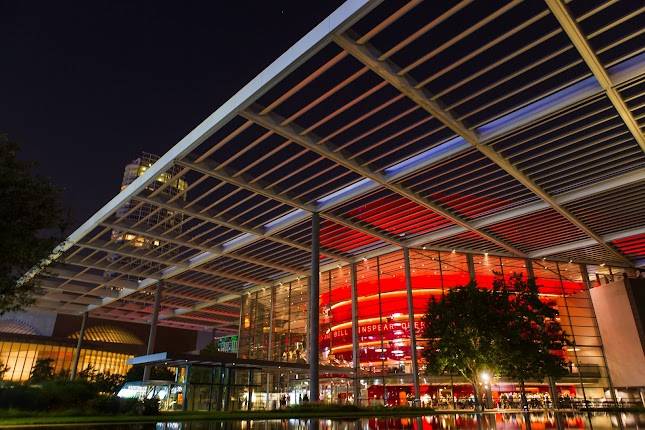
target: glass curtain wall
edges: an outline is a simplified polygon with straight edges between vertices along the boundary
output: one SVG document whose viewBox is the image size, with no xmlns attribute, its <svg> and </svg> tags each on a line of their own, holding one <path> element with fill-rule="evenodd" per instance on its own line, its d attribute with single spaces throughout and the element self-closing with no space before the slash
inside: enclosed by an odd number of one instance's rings
<svg viewBox="0 0 645 430">
<path fill-rule="evenodd" d="M 469 385 L 457 375 L 450 377 L 432 377 L 425 375 L 422 354 L 424 344 L 422 318 L 432 298 L 439 299 L 448 289 L 467 284 L 473 278 L 480 288 L 491 288 L 495 279 L 507 281 L 514 272 L 529 277 L 528 260 L 488 255 L 469 255 L 457 252 L 417 249 L 411 249 L 410 254 L 413 326 L 410 322 L 403 256 L 402 250 L 356 262 L 359 363 L 359 402 L 364 405 L 408 405 L 415 394 L 412 373 L 412 358 L 416 356 L 419 368 L 420 396 L 422 404 L 444 407 L 466 402 L 472 393 Z M 597 266 L 587 280 L 581 265 L 534 259 L 532 267 L 544 299 L 554 301 L 560 312 L 560 321 L 572 344 L 564 352 L 571 363 L 569 375 L 557 381 L 558 394 L 564 399 L 592 400 L 604 398 L 604 390 L 610 387 L 601 343 L 586 281 L 593 280 L 603 267 Z M 320 363 L 324 366 L 348 367 L 352 366 L 352 311 L 350 266 L 342 266 L 320 273 Z M 306 279 L 275 285 L 272 344 L 273 360 L 307 363 L 307 320 L 308 288 Z M 267 358 L 270 318 L 271 289 L 245 295 L 240 340 L 240 356 L 253 358 Z M 330 402 L 347 402 L 352 396 L 351 381 L 342 373 L 335 374 L 321 372 L 322 398 Z M 306 374 L 278 373 L 272 387 L 285 387 L 290 392 L 306 392 Z M 519 395 L 517 384 L 502 378 L 494 382 L 495 402 L 503 395 L 510 400 Z M 533 381 L 528 385 L 529 397 L 544 400 L 549 390 L 546 381 Z M 415 330 L 418 341 L 416 351 L 411 351 L 410 329 Z M 618 274 L 625 269 L 616 268 Z"/>
<path fill-rule="evenodd" d="M 287 362 L 307 363 L 308 309 L 309 288 L 307 278 L 301 278 L 294 281 L 281 283 L 272 287 L 254 291 L 243 296 L 242 301 L 238 356 L 242 358 L 248 358 Z M 278 369 L 255 370 L 251 376 L 253 388 L 244 400 L 245 405 L 254 409 L 270 409 L 279 404 L 282 397 L 288 398 L 290 404 L 298 403 L 308 390 L 308 381 L 302 374 Z"/>
<path fill-rule="evenodd" d="M 572 263 L 561 263 L 542 260 L 533 260 L 533 268 L 538 284 L 543 286 L 540 291 L 554 299 L 560 313 L 560 323 L 567 334 L 571 343 L 566 350 L 567 358 L 570 363 L 570 376 L 563 379 L 562 384 L 558 383 L 558 390 L 565 399 L 572 398 L 592 401 L 603 398 L 605 389 L 609 387 L 608 374 L 602 348 L 602 344 L 587 284 L 580 265 Z"/>
<path fill-rule="evenodd" d="M 24 381 L 28 379 L 33 365 L 40 359 L 53 359 L 54 374 L 64 374 L 70 372 L 75 348 L 66 346 L 22 342 L 0 341 L 0 362 L 10 368 L 4 374 L 2 379 L 8 381 Z M 89 366 L 99 372 L 124 375 L 131 366 L 127 365 L 127 360 L 134 356 L 128 354 L 88 349 L 81 349 L 78 367 L 79 371 L 85 369 Z"/>
</svg>

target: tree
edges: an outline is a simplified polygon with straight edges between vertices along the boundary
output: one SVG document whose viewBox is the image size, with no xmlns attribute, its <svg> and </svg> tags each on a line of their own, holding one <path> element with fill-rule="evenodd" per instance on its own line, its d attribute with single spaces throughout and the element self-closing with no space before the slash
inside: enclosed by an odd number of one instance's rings
<svg viewBox="0 0 645 430">
<path fill-rule="evenodd" d="M 0 362 L 0 381 L 2 381 L 4 379 L 4 375 L 10 370 L 10 367 L 6 365 L 1 361 Z"/>
<path fill-rule="evenodd" d="M 91 384 L 99 393 L 116 394 L 125 381 L 125 375 L 113 374 L 109 372 L 99 372 L 91 365 L 89 365 L 77 374 L 77 380 Z"/>
<path fill-rule="evenodd" d="M 100 393 L 117 394 L 119 390 L 122 386 L 125 381 L 125 376 L 120 374 L 114 374 L 107 372 L 100 372 L 95 375 L 93 382 Z"/>
<path fill-rule="evenodd" d="M 520 382 L 523 409 L 528 407 L 524 386 L 525 380 L 532 379 L 556 378 L 566 375 L 568 371 L 568 367 L 563 355 L 563 350 L 568 344 L 566 335 L 557 319 L 560 314 L 552 300 L 544 300 L 539 295 L 539 289 L 534 279 L 524 280 L 520 274 L 513 274 L 510 278 L 507 286 L 511 293 L 510 299 L 507 304 L 509 315 L 513 315 L 508 321 L 505 332 L 505 341 L 498 365 L 502 373 L 509 378 Z M 505 288 L 499 285 L 504 281 L 498 280 L 498 288 Z"/>
<path fill-rule="evenodd" d="M 423 336 L 428 341 L 423 353 L 426 363 L 426 368 L 429 373 L 440 374 L 459 374 L 472 384 L 476 405 L 479 407 L 481 374 L 485 371 L 495 373 L 500 349 L 500 333 L 503 329 L 504 321 L 503 308 L 499 305 L 505 301 L 505 292 L 479 289 L 474 282 L 464 287 L 453 288 L 439 300 L 431 299 L 428 310 L 424 317 L 425 327 Z"/>
<path fill-rule="evenodd" d="M 60 241 L 67 219 L 60 202 L 60 190 L 52 185 L 47 179 L 33 174 L 34 163 L 22 161 L 17 158 L 19 146 L 0 133 L 0 219 L 3 220 L 0 230 L 0 315 L 10 311 L 20 310 L 33 303 L 33 297 L 38 291 L 38 285 L 34 280 L 18 285 L 19 278 L 46 257 L 56 243 Z"/>
<path fill-rule="evenodd" d="M 50 380 L 54 378 L 54 360 L 50 358 L 46 358 L 44 359 L 37 359 L 32 368 L 30 372 L 29 381 L 31 383 L 39 383 Z"/>
<path fill-rule="evenodd" d="M 534 280 L 524 281 L 520 274 L 513 274 L 508 283 L 499 277 L 494 283 L 492 289 L 480 289 L 473 283 L 463 287 L 453 288 L 439 300 L 431 299 L 425 319 L 424 336 L 428 343 L 423 353 L 428 371 L 437 374 L 449 373 L 462 375 L 472 384 L 477 403 L 480 397 L 481 374 L 485 372 L 518 380 L 523 391 L 522 398 L 525 407 L 524 382 L 528 379 L 542 379 L 546 377 L 557 377 L 566 373 L 567 366 L 562 354 L 564 347 L 567 343 L 566 336 L 557 320 L 558 312 L 553 303 L 540 299 L 538 287 Z"/>
</svg>

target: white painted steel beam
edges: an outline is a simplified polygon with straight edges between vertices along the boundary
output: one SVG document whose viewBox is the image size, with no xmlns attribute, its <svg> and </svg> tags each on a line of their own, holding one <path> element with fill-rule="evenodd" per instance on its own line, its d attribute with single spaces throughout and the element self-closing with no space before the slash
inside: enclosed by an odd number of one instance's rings
<svg viewBox="0 0 645 430">
<path fill-rule="evenodd" d="M 316 138 L 303 134 L 301 129 L 292 122 L 288 125 L 283 125 L 283 119 L 276 114 L 270 113 L 263 115 L 258 114 L 263 110 L 259 107 L 255 106 L 240 113 L 241 115 L 266 129 L 294 142 L 313 152 L 338 164 L 345 168 L 373 181 L 395 193 L 406 198 L 415 203 L 430 210 L 459 225 L 472 231 L 512 253 L 519 256 L 524 256 L 523 252 L 490 234 L 472 227 L 469 222 L 454 213 L 434 202 L 417 194 L 399 184 L 389 182 L 385 176 L 359 164 L 357 161 L 348 159 L 340 153 L 329 148 L 327 144 L 320 144 Z"/>
<path fill-rule="evenodd" d="M 638 123 L 622 98 L 616 89 L 609 74 L 598 58 L 596 54 L 567 7 L 561 0 L 544 0 L 549 8 L 591 71 L 634 138 L 641 148 L 645 153 L 645 138 Z"/>
<path fill-rule="evenodd" d="M 316 208 L 303 202 L 281 194 L 276 190 L 268 189 L 245 180 L 243 177 L 228 173 L 217 167 L 216 163 L 207 160 L 197 163 L 183 161 L 179 161 L 178 164 L 196 171 L 200 173 L 237 186 L 244 189 L 290 206 L 296 209 L 301 209 L 303 212 L 302 220 L 306 219 Z M 385 233 L 376 228 L 369 225 L 363 225 L 354 221 L 342 217 L 327 213 L 321 213 L 321 216 L 333 222 L 374 237 L 386 243 L 402 246 L 401 242 L 389 236 Z M 293 219 L 289 225 L 294 225 Z"/>
<path fill-rule="evenodd" d="M 561 205 L 609 191 L 645 180 L 645 168 L 643 168 L 612 178 L 559 194 L 553 197 L 556 202 Z M 513 219 L 518 217 L 535 213 L 550 207 L 546 202 L 542 201 L 537 202 L 524 205 L 487 216 L 482 217 L 472 220 L 472 224 L 479 228 L 485 227 Z M 466 232 L 467 230 L 459 226 L 453 226 L 414 238 L 405 244 L 410 247 L 417 247 Z"/>
<path fill-rule="evenodd" d="M 490 146 L 482 142 L 480 137 L 476 131 L 470 129 L 435 102 L 421 89 L 416 88 L 410 77 L 400 74 L 398 66 L 388 60 L 379 60 L 379 54 L 373 49 L 365 45 L 360 45 L 346 35 L 338 33 L 333 40 L 347 52 L 379 76 L 454 132 L 465 139 L 472 146 L 529 190 L 547 203 L 571 223 L 619 259 L 631 265 L 631 261 L 608 244 L 602 241 L 602 238 L 566 209 L 560 205 L 541 187 Z M 461 224 L 461 225 L 481 234 L 480 230 L 471 226 Z"/>
<path fill-rule="evenodd" d="M 138 228 L 124 223 L 114 224 L 115 223 L 104 222 L 102 225 L 116 230 L 129 232 L 138 235 L 177 245 L 195 249 L 203 252 L 222 253 L 221 247 L 213 247 L 203 246 L 193 242 L 177 238 L 170 234 Z M 232 253 L 229 253 L 225 256 L 236 260 L 270 268 L 288 273 L 305 273 L 304 269 L 274 263 L 255 258 L 243 256 Z"/>
<path fill-rule="evenodd" d="M 58 258 L 68 249 L 93 230 L 119 208 L 144 189 L 147 185 L 172 166 L 177 159 L 182 159 L 237 115 L 239 111 L 249 106 L 281 80 L 329 43 L 335 32 L 345 30 L 379 4 L 381 0 L 347 0 L 338 8 L 297 42 L 189 133 L 167 152 L 144 173 L 113 198 L 54 249 L 48 257 L 21 277 L 19 284 L 29 281 L 47 265 Z"/>
<path fill-rule="evenodd" d="M 529 257 L 534 258 L 539 258 L 551 255 L 556 255 L 561 253 L 597 245 L 597 243 L 589 238 L 584 240 L 581 240 L 538 250 L 529 253 Z M 626 238 L 641 234 L 645 234 L 645 226 L 643 227 L 607 234 L 602 236 L 602 239 L 606 242 L 611 242 L 615 240 Z"/>
</svg>

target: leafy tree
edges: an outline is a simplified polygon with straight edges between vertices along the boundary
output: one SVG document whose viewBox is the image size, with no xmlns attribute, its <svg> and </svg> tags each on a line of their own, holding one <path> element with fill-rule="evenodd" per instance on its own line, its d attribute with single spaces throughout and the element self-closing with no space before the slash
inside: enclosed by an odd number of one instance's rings
<svg viewBox="0 0 645 430">
<path fill-rule="evenodd" d="M 509 378 L 520 382 L 522 394 L 522 404 L 525 409 L 528 405 L 524 388 L 525 380 L 534 379 L 542 380 L 547 377 L 556 378 L 568 374 L 568 367 L 562 352 L 568 343 L 566 335 L 557 319 L 559 312 L 555 307 L 555 303 L 551 300 L 543 300 L 539 295 L 539 288 L 533 279 L 524 280 L 520 274 L 513 274 L 510 279 L 508 287 L 511 292 L 511 299 L 507 303 L 507 312 L 511 315 L 506 326 L 504 348 L 498 364 L 502 373 Z M 502 289 L 502 280 L 498 280 L 498 288 Z"/>
<path fill-rule="evenodd" d="M 462 375 L 472 384 L 478 406 L 480 397 L 481 373 L 486 372 L 505 376 L 519 381 L 523 391 L 524 383 L 527 379 L 542 379 L 547 376 L 556 377 L 566 374 L 567 366 L 562 355 L 563 348 L 567 343 L 566 336 L 557 320 L 558 312 L 551 302 L 541 300 L 536 283 L 532 280 L 526 281 L 518 274 L 513 274 L 507 285 L 500 277 L 495 281 L 492 289 L 480 289 L 473 283 L 463 287 L 453 288 L 439 300 L 431 299 L 425 319 L 424 335 L 428 344 L 423 353 L 428 372 L 438 374 L 449 373 Z M 526 406 L 526 397 L 523 392 L 523 403 Z"/>
<path fill-rule="evenodd" d="M 77 374 L 78 380 L 84 381 L 92 385 L 99 393 L 116 394 L 125 381 L 125 375 L 113 374 L 109 372 L 98 372 L 93 366 L 89 365 Z"/>
<path fill-rule="evenodd" d="M 495 373 L 500 349 L 500 333 L 503 329 L 504 321 L 503 309 L 500 305 L 505 299 L 505 293 L 501 292 L 477 288 L 476 283 L 471 283 L 466 286 L 452 289 L 439 300 L 432 299 L 429 304 L 428 311 L 424 317 L 425 325 L 423 337 L 427 339 L 427 345 L 423 352 L 428 372 L 436 374 L 459 374 L 472 384 L 476 404 L 479 408 L 481 375 L 484 371 Z"/>
<path fill-rule="evenodd" d="M 32 368 L 30 372 L 29 383 L 39 383 L 50 380 L 54 378 L 54 359 L 48 358 L 43 359 L 37 359 Z"/>
<path fill-rule="evenodd" d="M 125 381 L 125 376 L 120 374 L 114 374 L 107 372 L 102 372 L 97 374 L 93 382 L 100 393 L 117 394 L 119 390 Z"/>
<path fill-rule="evenodd" d="M 0 134 L 0 220 L 4 220 L 0 229 L 0 315 L 10 311 L 20 310 L 33 303 L 33 297 L 38 291 L 38 285 L 34 280 L 18 285 L 17 281 L 21 276 L 47 256 L 55 244 L 59 242 L 67 220 L 60 202 L 60 190 L 52 185 L 48 180 L 33 174 L 34 164 L 17 159 L 19 147 L 5 135 Z"/>
<path fill-rule="evenodd" d="M 91 364 L 87 364 L 89 365 L 84 369 L 79 372 L 78 371 L 77 377 L 78 379 L 90 382 L 94 381 L 98 373 L 98 372 Z"/>
<path fill-rule="evenodd" d="M 1 361 L 0 362 L 0 381 L 4 379 L 4 375 L 10 370 L 10 367 L 6 365 Z"/>
</svg>

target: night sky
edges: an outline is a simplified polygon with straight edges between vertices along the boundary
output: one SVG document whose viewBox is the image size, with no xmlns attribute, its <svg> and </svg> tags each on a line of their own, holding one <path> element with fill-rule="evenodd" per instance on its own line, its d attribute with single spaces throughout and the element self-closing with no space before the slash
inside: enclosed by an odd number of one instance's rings
<svg viewBox="0 0 645 430">
<path fill-rule="evenodd" d="M 123 166 L 144 150 L 161 155 L 277 57 L 342 3 L 338 1 L 184 1 L 180 2 L 136 1 L 28 1 L 0 0 L 0 133 L 6 133 L 22 145 L 22 158 L 36 161 L 42 174 L 64 189 L 65 204 L 72 209 L 72 227 L 77 227 L 118 192 Z"/>
</svg>

